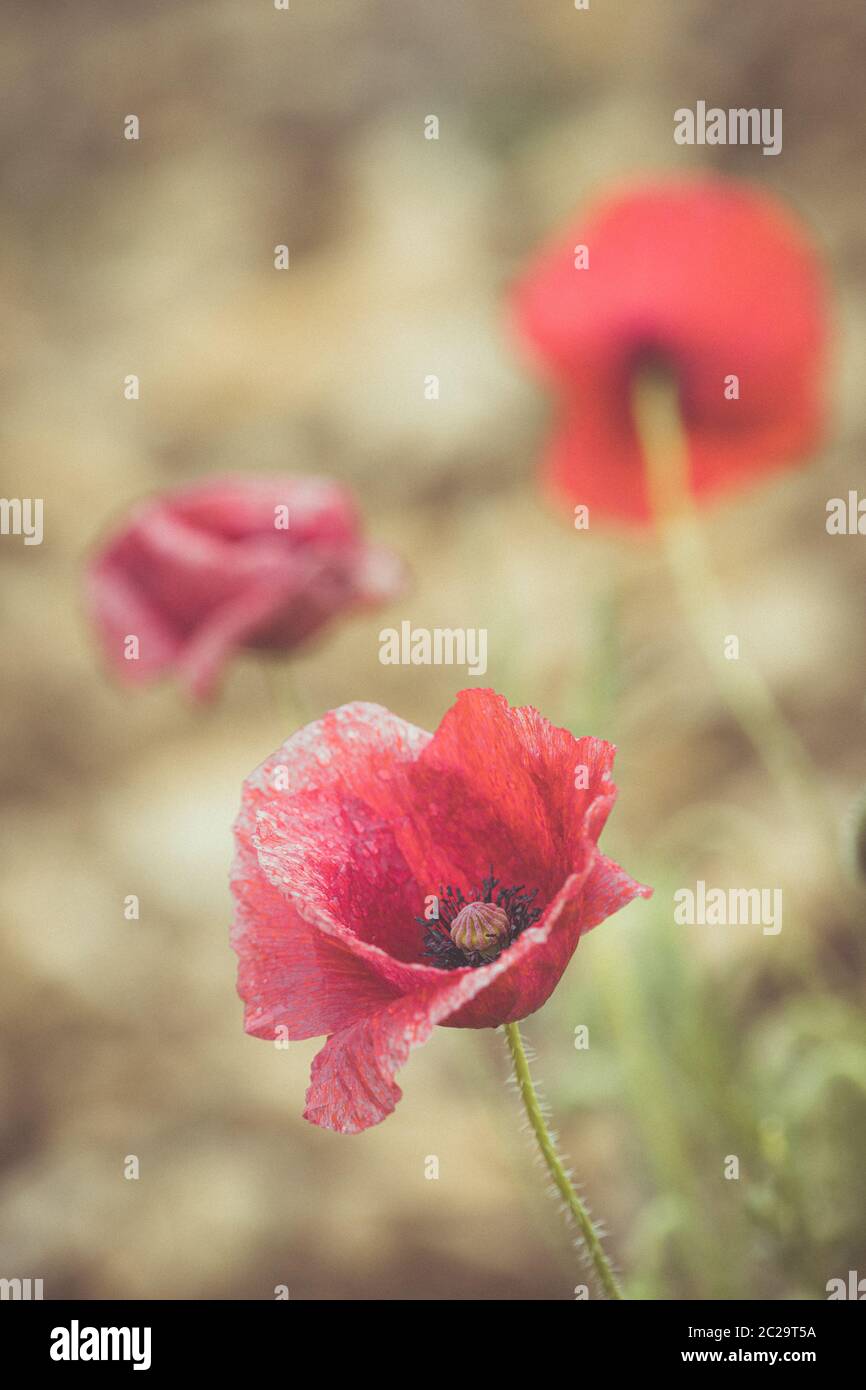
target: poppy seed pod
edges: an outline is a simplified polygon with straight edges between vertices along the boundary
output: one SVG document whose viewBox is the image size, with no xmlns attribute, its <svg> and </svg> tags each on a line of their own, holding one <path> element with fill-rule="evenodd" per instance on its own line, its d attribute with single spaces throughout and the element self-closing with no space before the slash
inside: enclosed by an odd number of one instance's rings
<svg viewBox="0 0 866 1390">
<path fill-rule="evenodd" d="M 455 917 L 450 929 L 450 936 L 455 945 L 466 954 L 477 953 L 492 960 L 509 940 L 509 922 L 506 912 L 494 903 L 474 901 L 465 905 Z"/>
</svg>

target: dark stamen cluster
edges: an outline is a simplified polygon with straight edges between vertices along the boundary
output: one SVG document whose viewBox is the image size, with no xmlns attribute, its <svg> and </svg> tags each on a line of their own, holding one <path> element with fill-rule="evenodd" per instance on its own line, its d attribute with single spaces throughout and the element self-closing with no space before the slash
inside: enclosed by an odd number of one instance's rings
<svg viewBox="0 0 866 1390">
<path fill-rule="evenodd" d="M 419 917 L 415 918 L 424 929 L 424 942 L 421 955 L 430 959 L 436 967 L 451 970 L 468 966 L 477 967 L 490 962 L 478 952 L 465 953 L 451 940 L 450 929 L 454 919 L 467 902 L 491 902 L 503 909 L 509 921 L 509 938 L 503 949 L 507 949 L 525 929 L 537 921 L 542 914 L 542 909 L 532 905 L 539 889 L 527 890 L 523 884 L 508 888 L 500 887 L 491 867 L 490 873 L 482 882 L 479 889 L 466 898 L 459 887 L 455 888 L 450 885 L 439 887 L 439 918 L 434 920 Z"/>
</svg>

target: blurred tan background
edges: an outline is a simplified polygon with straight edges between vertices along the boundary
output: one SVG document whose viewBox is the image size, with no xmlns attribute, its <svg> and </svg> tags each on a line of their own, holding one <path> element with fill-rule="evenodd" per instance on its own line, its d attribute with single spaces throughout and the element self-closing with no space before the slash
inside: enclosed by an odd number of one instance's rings
<svg viewBox="0 0 866 1390">
<path fill-rule="evenodd" d="M 716 168 L 772 187 L 807 221 L 830 265 L 836 305 L 832 438 L 815 464 L 711 512 L 707 530 L 738 634 L 814 753 L 843 823 L 866 778 L 863 731 L 864 539 L 826 536 L 825 501 L 862 484 L 866 434 L 866 238 L 863 215 L 865 14 L 859 0 L 593 1 L 588 13 L 556 0 L 297 0 L 282 14 L 267 0 L 8 4 L 0 47 L 5 112 L 2 299 L 3 495 L 45 498 L 44 545 L 3 537 L 2 831 L 6 865 L 0 905 L 0 1276 L 44 1277 L 46 1297 L 268 1297 L 283 1283 L 295 1298 L 568 1298 L 582 1277 L 524 1136 L 498 1035 L 440 1030 L 400 1074 L 405 1098 L 383 1126 L 355 1138 L 320 1132 L 300 1119 L 313 1042 L 280 1051 L 245 1036 L 228 945 L 230 832 L 242 778 L 304 719 L 351 698 L 373 699 L 432 729 L 464 680 L 456 670 L 381 667 L 376 634 L 388 623 L 489 628 L 489 684 L 574 729 L 617 741 L 620 799 L 604 847 L 656 890 L 585 940 L 551 1004 L 525 1027 L 565 1145 L 634 1297 L 824 1297 L 827 1279 L 866 1269 L 866 1062 L 863 922 L 833 907 L 835 871 L 722 711 L 680 620 L 652 540 L 574 530 L 539 499 L 532 476 L 549 408 L 508 333 L 503 291 L 537 241 L 609 179 L 657 170 Z M 287 667 L 240 659 L 214 709 L 194 713 L 170 685 L 134 697 L 115 690 L 102 671 L 81 610 L 81 566 L 95 540 L 127 505 L 151 490 L 229 470 L 323 472 L 358 486 L 371 535 L 401 550 L 415 570 L 412 593 L 392 610 L 343 624 Z M 784 108 L 784 153 L 675 147 L 672 111 L 696 101 Z M 784 886 L 784 931 L 673 927 L 671 893 L 695 882 Z M 273 270 L 275 244 L 290 245 L 291 271 Z M 121 138 L 127 113 L 141 118 L 140 142 Z M 727 1154 L 741 1157 L 740 1182 L 722 1180 Z M 123 399 L 126 374 L 141 376 L 141 400 Z M 426 374 L 441 376 L 441 400 L 424 400 Z M 140 896 L 141 921 L 124 921 L 123 900 Z M 440 117 L 439 142 L 422 138 L 427 114 Z M 590 1026 L 590 1050 L 574 1050 L 577 1025 Z M 123 1179 L 128 1154 L 140 1158 L 140 1180 Z M 442 1176 L 424 1180 L 433 1153 Z"/>
</svg>

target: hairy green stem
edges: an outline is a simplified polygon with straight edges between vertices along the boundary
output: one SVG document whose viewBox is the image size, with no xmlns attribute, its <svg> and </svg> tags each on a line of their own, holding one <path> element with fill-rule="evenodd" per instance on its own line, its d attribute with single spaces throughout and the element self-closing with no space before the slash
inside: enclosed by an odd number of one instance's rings
<svg viewBox="0 0 866 1390">
<path fill-rule="evenodd" d="M 601 1287 L 609 1298 L 619 1300 L 623 1298 L 623 1293 L 603 1248 L 599 1234 L 571 1181 L 556 1148 L 543 1114 L 538 1095 L 531 1074 L 518 1023 L 505 1024 L 505 1034 L 513 1064 L 515 1076 L 526 1113 L 548 1170 L 580 1233 Z"/>
</svg>

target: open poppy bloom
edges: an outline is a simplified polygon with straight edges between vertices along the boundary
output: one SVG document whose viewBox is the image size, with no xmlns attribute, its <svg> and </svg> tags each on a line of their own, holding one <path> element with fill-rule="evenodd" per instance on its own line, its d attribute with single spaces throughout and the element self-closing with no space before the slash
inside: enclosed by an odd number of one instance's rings
<svg viewBox="0 0 866 1390">
<path fill-rule="evenodd" d="M 546 478 L 559 498 L 631 522 L 647 521 L 650 511 L 641 450 L 633 422 L 632 395 L 637 374 L 645 367 L 669 373 L 676 386 L 688 443 L 691 490 L 695 496 L 712 495 L 778 469 L 813 449 L 820 437 L 827 312 L 825 287 L 817 255 L 804 233 L 778 201 L 752 187 L 714 176 L 689 180 L 663 180 L 625 190 L 601 202 L 543 251 L 515 288 L 514 303 L 518 327 L 540 357 L 558 393 L 558 418 L 546 457 Z"/>
<path fill-rule="evenodd" d="M 482 1029 L 522 1019 L 541 1007 L 556 987 L 582 935 L 636 896 L 650 893 L 599 851 L 596 843 L 617 795 L 611 779 L 614 746 L 552 726 L 532 708 L 514 708 L 491 690 L 463 690 L 432 736 L 375 704 L 353 703 L 300 730 L 245 781 L 231 882 L 237 905 L 232 941 L 239 958 L 238 984 L 248 1033 L 270 1040 L 331 1036 L 314 1061 L 304 1116 L 313 1123 L 348 1134 L 385 1119 L 401 1096 L 394 1074 L 436 1025 Z"/>
<path fill-rule="evenodd" d="M 315 477 L 237 477 L 220 478 L 164 494 L 140 504 L 94 558 L 88 573 L 88 604 L 110 666 L 129 683 L 143 683 L 174 669 L 194 699 L 208 699 L 233 652 L 239 647 L 289 651 L 347 609 L 388 600 L 402 589 L 402 565 L 390 552 L 365 544 L 351 495 L 339 484 Z"/>
</svg>

